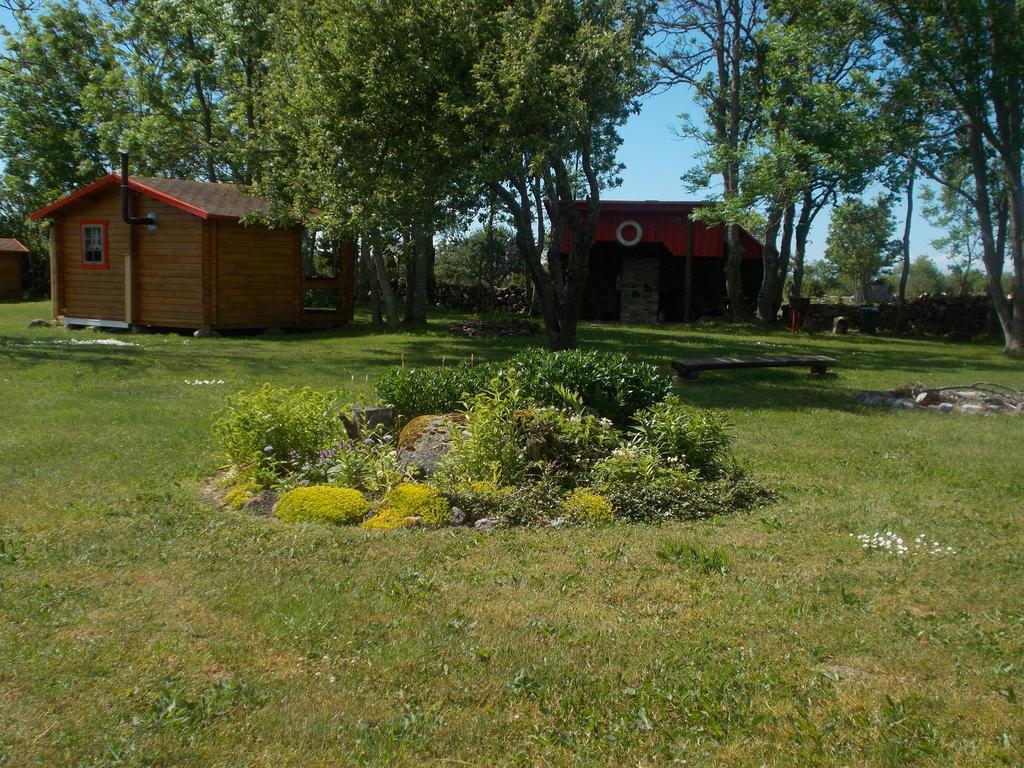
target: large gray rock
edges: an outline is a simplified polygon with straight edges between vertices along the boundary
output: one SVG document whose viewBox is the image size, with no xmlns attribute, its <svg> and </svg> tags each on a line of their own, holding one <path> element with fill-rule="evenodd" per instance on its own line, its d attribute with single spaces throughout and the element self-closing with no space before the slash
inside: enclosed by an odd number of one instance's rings
<svg viewBox="0 0 1024 768">
<path fill-rule="evenodd" d="M 433 475 L 438 465 L 451 448 L 450 428 L 454 424 L 464 423 L 464 416 L 459 414 L 427 415 L 414 418 L 403 428 L 399 436 L 397 450 L 397 461 L 400 470 L 406 471 L 421 479 Z"/>
<path fill-rule="evenodd" d="M 395 409 L 388 407 L 367 406 L 355 403 L 351 408 L 351 416 L 342 416 L 345 427 L 351 439 L 361 439 L 372 433 L 377 432 L 381 434 L 393 434 L 396 421 Z"/>
<path fill-rule="evenodd" d="M 42 319 L 34 319 L 29 321 L 26 327 L 29 329 L 40 328 L 48 328 L 53 326 L 52 322 Z"/>
</svg>

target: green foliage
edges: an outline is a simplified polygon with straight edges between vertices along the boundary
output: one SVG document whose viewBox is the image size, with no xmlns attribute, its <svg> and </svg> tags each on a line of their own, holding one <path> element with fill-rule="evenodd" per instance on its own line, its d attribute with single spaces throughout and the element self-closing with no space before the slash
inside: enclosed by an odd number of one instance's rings
<svg viewBox="0 0 1024 768">
<path fill-rule="evenodd" d="M 462 510 L 469 524 L 483 518 L 496 518 L 501 517 L 508 503 L 509 498 L 515 489 L 510 486 L 500 486 L 491 480 L 480 480 L 453 484 L 439 485 L 439 489 L 449 501 L 451 506 Z"/>
<path fill-rule="evenodd" d="M 668 539 L 661 544 L 657 551 L 657 555 L 662 561 L 680 566 L 685 568 L 694 567 L 707 573 L 716 573 L 725 574 L 729 564 L 728 556 L 723 548 L 698 541 L 685 539 Z"/>
<path fill-rule="evenodd" d="M 310 388 L 282 388 L 266 384 L 259 388 L 240 392 L 228 398 L 225 408 L 218 414 L 214 426 L 215 437 L 221 450 L 240 473 L 266 485 L 283 476 L 300 457 L 316 456 L 321 450 L 329 449 L 345 437 L 345 430 L 340 417 L 341 407 L 335 393 L 314 391 Z"/>
<path fill-rule="evenodd" d="M 540 404 L 561 406 L 564 402 L 562 390 L 568 390 L 577 396 L 581 404 L 599 416 L 621 425 L 626 423 L 640 409 L 649 407 L 665 398 L 671 389 L 671 378 L 651 363 L 635 361 L 623 354 L 574 350 L 554 352 L 533 349 L 521 353 L 510 360 L 507 367 L 508 375 L 520 385 L 526 395 Z"/>
<path fill-rule="evenodd" d="M 518 485 L 523 481 L 530 462 L 526 452 L 526 426 L 521 412 L 531 405 L 517 386 L 495 380 L 491 388 L 475 396 L 468 405 L 465 424 L 454 424 L 450 427 L 451 447 L 436 469 L 437 482 L 442 485 L 457 485 L 461 483 L 486 480 L 502 485 Z"/>
<path fill-rule="evenodd" d="M 571 522 L 580 525 L 603 526 L 612 524 L 615 520 L 612 504 L 603 496 L 585 488 L 578 488 L 573 491 L 562 501 L 561 510 L 566 519 Z"/>
<path fill-rule="evenodd" d="M 678 397 L 673 396 L 660 403 L 636 414 L 635 437 L 641 444 L 670 464 L 679 463 L 681 468 L 688 467 L 709 475 L 720 468 L 729 455 L 731 439 L 727 417 L 722 412 L 699 409 L 687 406 L 680 401 Z"/>
<path fill-rule="evenodd" d="M 495 372 L 495 366 L 486 364 L 473 365 L 464 363 L 456 366 L 419 368 L 396 368 L 382 374 L 375 383 L 376 397 L 382 405 L 394 407 L 404 421 L 422 415 L 441 415 L 457 410 L 468 398 L 483 390 Z"/>
<path fill-rule="evenodd" d="M 620 442 L 621 436 L 608 422 L 583 413 L 567 413 L 552 407 L 544 408 L 529 408 L 517 414 L 525 431 L 525 450 L 530 463 L 528 470 L 530 476 L 547 476 L 570 487 L 578 483 L 580 477 L 585 477 L 596 463 L 610 455 Z"/>
<path fill-rule="evenodd" d="M 403 483 L 392 489 L 383 500 L 382 510 L 394 510 L 394 516 L 405 519 L 413 517 L 420 518 L 422 524 L 429 527 L 440 527 L 452 524 L 452 517 L 449 503 L 439 491 L 427 485 L 410 483 Z"/>
<path fill-rule="evenodd" d="M 480 393 L 496 377 L 507 383 L 513 381 L 524 397 L 540 405 L 566 406 L 566 392 L 572 393 L 580 405 L 617 424 L 624 424 L 640 409 L 652 406 L 667 396 L 671 387 L 671 378 L 655 366 L 645 362 L 635 362 L 625 355 L 592 351 L 572 351 L 550 352 L 535 349 L 522 352 L 503 364 L 461 365 L 449 368 L 397 369 L 379 378 L 375 390 L 380 403 L 396 408 L 404 418 L 427 414 L 443 414 L 457 409 L 470 396 Z"/>
<path fill-rule="evenodd" d="M 362 494 L 355 489 L 330 486 L 312 486 L 292 489 L 282 494 L 275 508 L 275 515 L 280 519 L 287 522 L 320 522 L 347 525 L 359 524 L 369 511 L 369 504 Z"/>
<path fill-rule="evenodd" d="M 475 229 L 467 234 L 460 234 L 447 237 L 440 242 L 437 248 L 436 275 L 439 280 L 471 286 L 482 285 L 491 289 L 508 284 L 522 275 L 522 266 L 512 230 L 505 225 L 499 225 Z"/>
<path fill-rule="evenodd" d="M 294 468 L 283 483 L 288 486 L 331 484 L 358 489 L 372 498 L 380 498 L 404 478 L 398 467 L 393 435 L 373 433 L 360 440 L 346 439 L 305 459 L 294 456 L 290 466 Z"/>
<path fill-rule="evenodd" d="M 895 226 L 891 198 L 880 197 L 870 204 L 858 198 L 848 198 L 833 209 L 826 243 L 825 258 L 835 264 L 840 274 L 852 282 L 855 297 L 861 301 L 866 294 L 868 285 L 885 268 L 890 267 L 897 255 L 900 244 L 892 238 Z"/>
</svg>

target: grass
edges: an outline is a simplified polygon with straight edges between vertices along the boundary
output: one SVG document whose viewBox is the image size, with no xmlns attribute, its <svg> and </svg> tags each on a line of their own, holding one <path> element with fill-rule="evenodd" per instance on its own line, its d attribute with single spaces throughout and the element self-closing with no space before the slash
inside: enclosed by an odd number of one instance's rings
<svg viewBox="0 0 1024 768">
<path fill-rule="evenodd" d="M 835 354 L 841 361 L 837 377 L 818 381 L 795 369 L 710 374 L 677 390 L 686 401 L 728 411 L 740 459 L 782 492 L 775 504 L 756 513 L 691 524 L 480 534 L 465 530 L 376 532 L 293 525 L 210 508 L 197 499 L 198 484 L 220 464 L 210 437 L 211 418 L 229 392 L 267 382 L 341 388 L 353 398 L 368 397 L 374 377 L 391 365 L 504 357 L 528 342 L 450 339 L 442 317 L 423 333 L 376 336 L 360 325 L 339 333 L 200 340 L 172 335 L 121 335 L 132 347 L 65 344 L 110 335 L 22 329 L 30 318 L 48 315 L 43 303 L 0 307 L 0 766 L 568 765 L 1019 765 L 1024 763 L 1024 472 L 1020 469 L 1024 419 L 897 412 L 856 406 L 852 393 L 916 380 L 939 386 L 983 379 L 1024 388 L 1024 366 L 1001 355 L 996 345 L 882 338 L 793 336 L 726 327 L 584 327 L 583 346 L 625 351 L 663 364 L 675 356 L 768 351 Z M 855 535 L 886 530 L 949 544 L 957 553 L 899 555 L 862 549 Z M 192 379 L 223 380 L 224 385 L 188 385 Z"/>
</svg>

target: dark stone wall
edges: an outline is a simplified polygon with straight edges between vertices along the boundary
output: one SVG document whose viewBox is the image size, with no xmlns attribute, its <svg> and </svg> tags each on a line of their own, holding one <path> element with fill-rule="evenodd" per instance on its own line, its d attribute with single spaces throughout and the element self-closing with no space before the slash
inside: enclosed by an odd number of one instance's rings
<svg viewBox="0 0 1024 768">
<path fill-rule="evenodd" d="M 907 301 L 905 312 L 907 331 L 932 335 L 946 335 L 951 333 L 977 335 L 995 330 L 997 325 L 992 312 L 991 302 L 987 296 L 967 296 L 961 297 L 942 294 L 928 294 Z M 857 328 L 861 322 L 861 306 L 855 305 L 811 303 L 810 322 L 813 330 L 822 331 L 831 330 L 834 319 L 840 316 L 847 318 L 852 327 Z M 890 332 L 896 329 L 898 306 L 894 303 L 879 304 L 879 330 Z M 784 312 L 784 320 L 789 323 L 788 307 Z"/>
</svg>

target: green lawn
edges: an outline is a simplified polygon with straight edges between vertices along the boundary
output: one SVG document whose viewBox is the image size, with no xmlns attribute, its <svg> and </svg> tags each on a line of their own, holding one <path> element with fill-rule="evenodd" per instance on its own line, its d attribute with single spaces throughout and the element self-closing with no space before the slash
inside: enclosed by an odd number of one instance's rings
<svg viewBox="0 0 1024 768">
<path fill-rule="evenodd" d="M 220 463 L 210 437 L 211 418 L 227 393 L 266 381 L 346 390 L 354 399 L 368 396 L 375 375 L 392 365 L 500 358 L 525 343 L 449 339 L 440 320 L 427 333 L 377 336 L 360 324 L 344 332 L 220 339 L 23 329 L 49 310 L 43 303 L 0 307 L 0 766 L 629 765 L 1021 765 L 1024 756 L 1024 418 L 954 416 L 861 408 L 850 400 L 856 389 L 891 387 L 916 378 L 934 386 L 985 380 L 1024 388 L 1024 365 L 1002 357 L 998 346 L 881 338 L 793 336 L 716 328 L 585 327 L 582 346 L 624 351 L 654 361 L 719 352 L 813 352 L 837 355 L 838 377 L 817 381 L 798 369 L 709 374 L 678 392 L 692 403 L 726 409 L 734 422 L 738 457 L 782 493 L 770 508 L 703 523 L 601 530 L 372 532 L 286 524 L 210 508 L 198 500 L 197 487 Z M 888 530 L 955 548 L 945 555 L 866 552 L 854 536 Z M 129 347 L 62 343 L 102 338 L 130 341 Z M 190 379 L 223 379 L 224 385 L 187 385 Z"/>
</svg>

